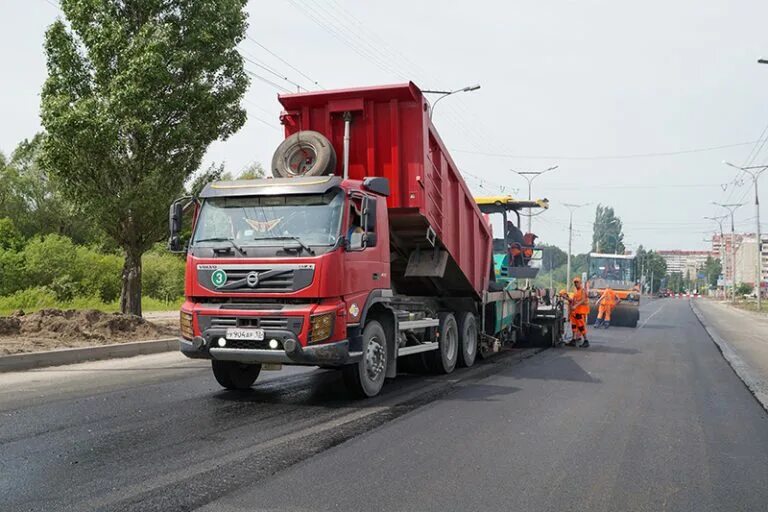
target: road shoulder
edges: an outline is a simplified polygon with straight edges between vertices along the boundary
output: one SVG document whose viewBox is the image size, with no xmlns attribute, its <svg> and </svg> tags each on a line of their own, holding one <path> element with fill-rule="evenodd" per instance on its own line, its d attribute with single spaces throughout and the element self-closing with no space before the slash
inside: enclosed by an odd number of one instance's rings
<svg viewBox="0 0 768 512">
<path fill-rule="evenodd" d="M 754 345 L 760 339 L 768 346 L 768 329 L 756 321 L 745 320 L 743 314 L 748 312 L 737 311 L 718 303 L 690 301 L 691 308 L 698 319 L 731 367 L 766 411 L 768 411 L 768 359 L 756 360 L 758 354 L 753 351 Z M 754 336 L 750 329 L 757 329 L 766 331 L 762 337 L 759 332 Z M 715 314 L 725 318 L 716 319 Z"/>
</svg>

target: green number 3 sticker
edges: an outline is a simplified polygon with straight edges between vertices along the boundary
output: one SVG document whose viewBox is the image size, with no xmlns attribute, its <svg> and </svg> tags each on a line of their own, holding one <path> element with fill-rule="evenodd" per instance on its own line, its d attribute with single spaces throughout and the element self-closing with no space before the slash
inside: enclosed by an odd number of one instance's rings
<svg viewBox="0 0 768 512">
<path fill-rule="evenodd" d="M 220 287 L 224 285 L 227 281 L 227 275 L 225 271 L 221 269 L 217 269 L 212 273 L 211 278 L 212 282 L 216 287 Z"/>
</svg>

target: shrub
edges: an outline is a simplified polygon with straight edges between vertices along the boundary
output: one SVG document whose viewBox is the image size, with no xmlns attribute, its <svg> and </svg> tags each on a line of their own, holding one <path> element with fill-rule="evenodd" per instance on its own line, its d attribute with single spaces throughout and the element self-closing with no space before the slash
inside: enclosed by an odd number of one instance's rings
<svg viewBox="0 0 768 512">
<path fill-rule="evenodd" d="M 18 291 L 5 297 L 0 297 L 0 311 L 11 311 L 19 309 L 30 310 L 59 306 L 58 298 L 54 292 L 44 287 L 35 287 Z"/>
<path fill-rule="evenodd" d="M 29 276 L 35 286 L 44 286 L 52 284 L 57 279 L 61 279 L 65 276 L 69 276 L 70 280 L 77 280 L 80 276 L 76 275 L 77 268 L 76 263 L 77 257 L 76 248 L 70 239 L 60 235 L 51 234 L 41 238 L 29 241 L 23 251 Z"/>
<path fill-rule="evenodd" d="M 7 295 L 15 292 L 24 288 L 29 284 L 25 265 L 24 256 L 22 253 L 9 250 L 4 250 L 0 249 L 0 296 Z"/>
<path fill-rule="evenodd" d="M 11 251 L 20 251 L 24 245 L 24 238 L 9 218 L 0 218 L 0 249 Z"/>
<path fill-rule="evenodd" d="M 171 254 L 164 254 L 156 252 L 149 252 L 143 256 L 142 283 L 143 295 L 166 302 L 174 301 L 184 295 L 184 277 L 185 265 L 183 260 Z"/>
<path fill-rule="evenodd" d="M 83 297 L 97 297 L 106 302 L 112 302 L 119 298 L 121 290 L 121 276 L 123 261 L 118 254 L 103 254 L 87 247 L 77 247 L 76 251 L 78 268 L 76 272 L 79 277 L 77 295 Z"/>
</svg>

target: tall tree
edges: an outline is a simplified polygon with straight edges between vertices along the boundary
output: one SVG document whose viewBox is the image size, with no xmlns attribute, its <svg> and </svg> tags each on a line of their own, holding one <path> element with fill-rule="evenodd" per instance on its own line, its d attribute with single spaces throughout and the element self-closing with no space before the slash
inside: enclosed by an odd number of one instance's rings
<svg viewBox="0 0 768 512">
<path fill-rule="evenodd" d="M 260 162 L 253 162 L 245 167 L 242 171 L 238 177 L 238 179 L 242 180 L 246 180 L 259 179 L 265 177 L 265 170 Z"/>
<path fill-rule="evenodd" d="M 719 259 L 708 256 L 705 262 L 704 267 L 704 271 L 709 287 L 713 288 L 717 288 L 718 279 L 722 272 L 722 267 L 721 263 Z"/>
<path fill-rule="evenodd" d="M 545 244 L 539 244 L 542 250 L 542 271 L 548 272 L 567 263 L 567 253 L 556 246 Z"/>
<path fill-rule="evenodd" d="M 596 209 L 595 219 L 593 227 L 593 237 L 592 248 L 593 252 L 623 254 L 625 250 L 623 242 L 622 221 L 616 216 L 612 207 L 598 205 Z"/>
<path fill-rule="evenodd" d="M 5 211 L 0 207 L 0 215 L 6 215 L 13 221 L 15 226 L 28 238 L 34 235 L 42 235 L 54 233 L 67 236 L 77 243 L 93 242 L 97 237 L 93 224 L 87 216 L 81 214 L 73 204 L 65 199 L 58 184 L 40 165 L 40 155 L 44 134 L 37 133 L 31 140 L 24 140 L 16 147 L 4 172 L 4 193 L 16 198 L 11 203 L 13 207 Z"/>
<path fill-rule="evenodd" d="M 165 235 L 168 206 L 198 166 L 210 142 L 228 137 L 244 124 L 245 114 L 239 103 L 249 84 L 236 46 L 244 37 L 246 27 L 245 0 L 59 0 L 68 24 L 58 19 L 45 34 L 48 76 L 42 91 L 41 118 L 47 133 L 43 148 L 45 169 L 60 180 L 63 190 L 125 251 L 120 307 L 122 312 L 141 315 L 141 255 Z"/>
</svg>

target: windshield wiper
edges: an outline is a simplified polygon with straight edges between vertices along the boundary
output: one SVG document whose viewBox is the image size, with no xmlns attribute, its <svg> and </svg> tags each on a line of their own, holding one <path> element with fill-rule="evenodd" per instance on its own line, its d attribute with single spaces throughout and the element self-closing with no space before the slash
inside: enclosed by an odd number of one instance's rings
<svg viewBox="0 0 768 512">
<path fill-rule="evenodd" d="M 237 244 L 235 243 L 233 239 L 229 238 L 221 237 L 213 237 L 209 238 L 206 238 L 195 240 L 195 243 L 204 242 L 229 242 L 233 248 L 234 248 L 242 255 L 246 255 L 245 251 Z"/>
<path fill-rule="evenodd" d="M 260 237 L 253 240 L 291 240 L 297 242 L 301 249 L 305 250 L 307 252 L 314 257 L 315 253 L 314 250 L 310 247 L 301 241 L 301 239 L 297 236 L 272 236 L 270 237 Z M 288 249 L 285 246 L 284 249 Z"/>
</svg>

